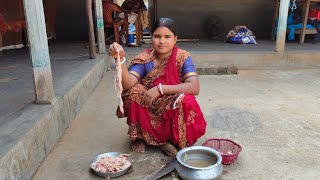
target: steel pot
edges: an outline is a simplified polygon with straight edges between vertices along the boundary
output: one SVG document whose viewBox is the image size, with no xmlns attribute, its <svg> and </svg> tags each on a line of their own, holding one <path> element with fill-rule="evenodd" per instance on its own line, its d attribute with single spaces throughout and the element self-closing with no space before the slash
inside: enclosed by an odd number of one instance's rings
<svg viewBox="0 0 320 180">
<path fill-rule="evenodd" d="M 223 168 L 222 163 L 222 158 L 220 154 L 215 150 L 211 148 L 202 146 L 192 146 L 180 150 L 176 156 L 178 162 L 176 166 L 176 169 L 180 177 L 185 180 L 211 180 L 216 179 L 222 174 Z"/>
</svg>

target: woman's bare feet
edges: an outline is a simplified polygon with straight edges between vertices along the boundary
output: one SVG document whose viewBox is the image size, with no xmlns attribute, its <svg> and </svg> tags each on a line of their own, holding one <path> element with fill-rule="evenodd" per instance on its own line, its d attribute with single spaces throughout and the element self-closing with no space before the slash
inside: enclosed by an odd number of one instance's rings
<svg viewBox="0 0 320 180">
<path fill-rule="evenodd" d="M 166 154 L 170 156 L 174 156 L 178 153 L 178 149 L 173 145 L 171 143 L 167 142 L 166 144 L 160 146 L 160 147 Z"/>
<path fill-rule="evenodd" d="M 133 141 L 131 147 L 134 152 L 143 153 L 145 152 L 146 145 L 144 141 L 140 139 L 135 139 L 137 140 Z"/>
</svg>

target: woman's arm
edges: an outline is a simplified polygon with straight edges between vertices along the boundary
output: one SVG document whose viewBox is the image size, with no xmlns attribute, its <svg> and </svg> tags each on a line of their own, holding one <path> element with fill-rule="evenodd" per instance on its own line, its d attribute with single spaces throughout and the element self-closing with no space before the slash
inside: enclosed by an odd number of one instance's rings
<svg viewBox="0 0 320 180">
<path fill-rule="evenodd" d="M 127 90 L 131 88 L 133 86 L 138 82 L 138 80 L 134 75 L 130 74 L 126 65 L 124 64 L 121 65 L 122 71 L 122 82 L 123 90 Z"/>
<path fill-rule="evenodd" d="M 176 85 L 165 85 L 163 86 L 163 90 L 164 94 L 168 94 L 185 93 L 193 95 L 198 95 L 199 93 L 199 82 L 196 71 L 196 68 L 192 61 L 192 58 L 189 56 L 185 61 L 182 67 L 182 69 L 183 83 Z"/>
<path fill-rule="evenodd" d="M 138 79 L 134 76 L 130 74 L 129 73 L 128 69 L 125 63 L 124 62 L 121 66 L 122 70 L 122 82 L 123 90 L 125 90 L 129 89 L 133 86 L 138 82 Z M 119 52 L 121 62 L 122 61 L 124 60 L 124 56 L 125 56 L 124 50 L 122 46 L 115 42 L 116 43 L 111 44 L 108 52 L 110 56 L 114 57 L 115 61 L 116 60 L 118 55 L 118 50 Z"/>
<path fill-rule="evenodd" d="M 163 94 L 169 94 L 184 93 L 194 95 L 198 95 L 199 93 L 199 81 L 197 76 L 190 76 L 190 77 L 186 79 L 184 83 L 179 84 L 175 85 L 161 85 Z M 143 100 L 142 98 L 142 103 L 147 106 L 151 106 L 151 105 L 155 98 L 161 95 L 161 90 L 157 89 L 159 88 L 159 85 L 150 89 L 146 92 L 145 92 Z"/>
<path fill-rule="evenodd" d="M 185 82 L 180 84 L 174 85 L 162 85 L 162 89 L 164 94 L 169 94 L 184 93 L 194 95 L 198 95 L 200 90 L 200 88 L 199 81 L 197 76 L 192 76 L 188 78 L 184 81 Z"/>
</svg>

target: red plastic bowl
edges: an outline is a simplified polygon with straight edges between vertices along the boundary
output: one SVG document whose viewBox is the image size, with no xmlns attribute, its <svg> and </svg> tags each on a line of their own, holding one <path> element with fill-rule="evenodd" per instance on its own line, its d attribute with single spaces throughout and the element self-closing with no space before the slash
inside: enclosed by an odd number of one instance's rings
<svg viewBox="0 0 320 180">
<path fill-rule="evenodd" d="M 221 154 L 222 158 L 222 164 L 227 165 L 231 164 L 235 161 L 242 149 L 241 145 L 233 141 L 228 139 L 216 138 L 212 138 L 207 140 L 201 145 L 212 148 L 216 150 Z"/>
</svg>

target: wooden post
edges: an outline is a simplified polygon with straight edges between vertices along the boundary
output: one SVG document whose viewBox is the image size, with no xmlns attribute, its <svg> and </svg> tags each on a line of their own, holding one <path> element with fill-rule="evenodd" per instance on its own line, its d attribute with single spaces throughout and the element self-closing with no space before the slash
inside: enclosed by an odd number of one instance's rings
<svg viewBox="0 0 320 180">
<path fill-rule="evenodd" d="M 272 41 L 276 40 L 275 39 L 274 30 L 276 25 L 276 21 L 278 17 L 279 12 L 279 8 L 280 0 L 275 0 L 274 3 L 275 3 L 274 6 L 274 14 L 272 22 L 271 38 Z"/>
<path fill-rule="evenodd" d="M 284 52 L 285 46 L 286 37 L 287 23 L 288 12 L 289 8 L 289 4 L 290 0 L 281 0 L 280 3 L 279 17 L 278 22 L 277 32 L 276 47 L 275 51 L 280 52 Z"/>
<path fill-rule="evenodd" d="M 50 104 L 53 102 L 54 96 L 52 76 L 50 60 L 48 46 L 46 28 L 44 13 L 43 5 L 41 0 L 23 0 L 26 20 L 29 43 L 30 54 L 31 56 L 33 68 L 33 74 L 35 89 L 36 103 L 43 104 Z"/>
<path fill-rule="evenodd" d="M 89 55 L 91 59 L 95 59 L 96 57 L 96 51 L 95 40 L 94 27 L 93 23 L 92 8 L 92 0 L 86 0 L 87 17 L 88 30 L 89 40 Z"/>
<path fill-rule="evenodd" d="M 303 44 L 305 39 L 306 29 L 307 22 L 308 18 L 309 8 L 310 4 L 310 0 L 306 0 L 303 5 L 303 20 L 302 25 L 303 25 L 300 35 L 300 44 Z"/>
<path fill-rule="evenodd" d="M 138 12 L 137 10 L 138 16 L 135 23 L 136 39 L 136 44 L 137 46 L 141 46 L 141 36 L 143 32 L 141 31 L 142 29 L 141 19 L 142 17 L 142 10 L 139 10 Z"/>
<path fill-rule="evenodd" d="M 104 29 L 103 14 L 102 4 L 102 0 L 95 0 L 95 4 L 96 20 L 96 24 L 98 36 L 98 52 L 100 53 L 104 53 L 106 52 L 105 37 Z"/>
<path fill-rule="evenodd" d="M 0 49 L 2 48 L 2 35 L 0 31 Z M 0 57 L 1 55 L 2 57 L 2 50 L 0 50 Z"/>
</svg>

